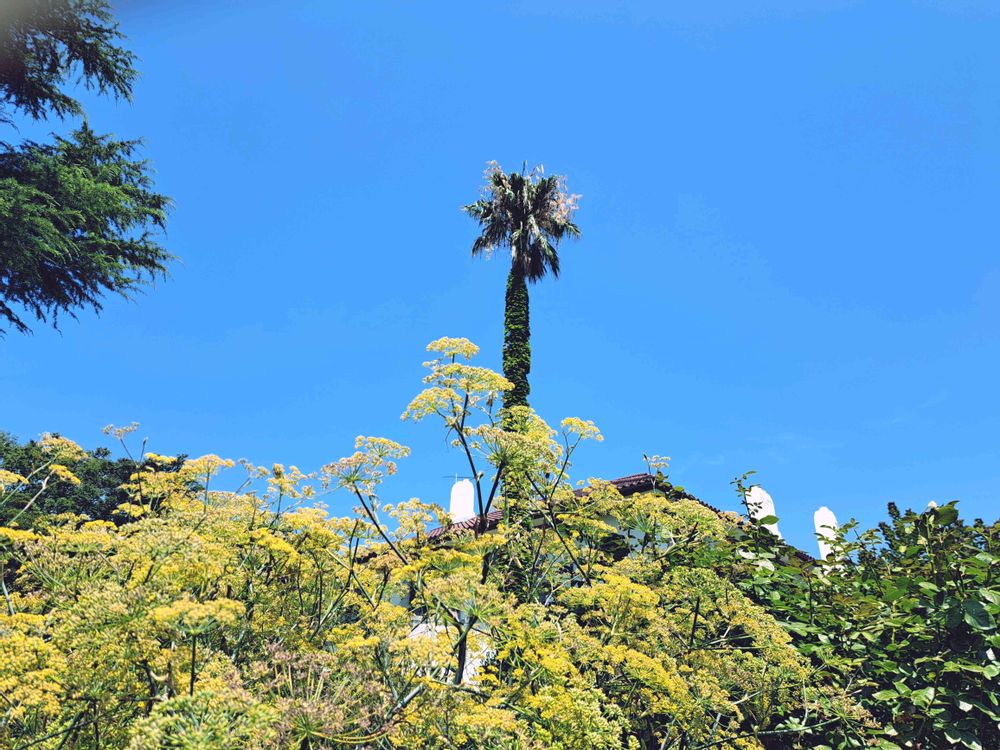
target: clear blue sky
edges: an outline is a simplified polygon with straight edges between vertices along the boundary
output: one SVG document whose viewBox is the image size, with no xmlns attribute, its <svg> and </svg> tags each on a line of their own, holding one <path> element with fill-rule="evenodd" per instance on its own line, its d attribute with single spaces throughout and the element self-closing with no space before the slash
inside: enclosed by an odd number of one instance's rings
<svg viewBox="0 0 1000 750">
<path fill-rule="evenodd" d="M 388 435 L 414 448 L 389 496 L 446 500 L 452 473 L 464 470 L 435 427 L 399 423 L 399 414 L 419 388 L 424 344 L 441 335 L 469 337 L 483 347 L 483 363 L 499 368 L 506 263 L 469 258 L 475 227 L 458 209 L 476 197 L 485 161 L 543 163 L 581 194 L 581 241 L 563 246 L 563 277 L 532 287 L 533 405 L 552 423 L 572 414 L 597 421 L 607 440 L 580 452 L 574 477 L 617 476 L 643 470 L 642 452 L 672 455 L 671 478 L 709 502 L 735 508 L 731 477 L 751 469 L 776 500 L 785 536 L 812 552 L 812 512 L 820 503 L 872 525 L 891 499 L 915 507 L 957 498 L 966 515 L 996 518 L 1000 462 L 1000 261 L 997 250 L 1000 148 L 1000 17 L 990 2 L 580 2 L 460 3 L 194 2 L 134 0 L 116 6 L 144 74 L 131 105 L 93 102 L 89 112 L 94 129 L 145 138 L 161 189 L 176 199 L 167 243 L 181 259 L 171 278 L 134 303 L 109 298 L 104 314 L 0 341 L 1 427 L 25 438 L 57 430 L 91 447 L 103 443 L 102 425 L 139 420 L 153 450 L 296 463 L 306 471 L 349 452 L 356 434 Z M 350 498 L 333 496 L 332 511 L 347 512 Z"/>
</svg>

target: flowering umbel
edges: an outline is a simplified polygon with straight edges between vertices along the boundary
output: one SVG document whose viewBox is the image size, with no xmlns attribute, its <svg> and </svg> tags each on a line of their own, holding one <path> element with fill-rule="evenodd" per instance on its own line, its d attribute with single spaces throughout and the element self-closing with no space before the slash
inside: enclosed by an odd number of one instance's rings
<svg viewBox="0 0 1000 750">
<path fill-rule="evenodd" d="M 485 748 L 638 750 L 665 747 L 762 749 L 761 736 L 801 738 L 808 722 L 846 728 L 867 719 L 847 694 L 819 682 L 777 622 L 745 596 L 713 556 L 696 563 L 692 543 L 716 556 L 727 546 L 734 523 L 666 488 L 625 496 L 611 483 L 593 480 L 571 485 L 572 459 L 583 443 L 602 439 L 595 423 L 570 416 L 554 430 L 527 406 L 498 407 L 511 382 L 470 361 L 479 350 L 464 338 L 433 341 L 424 391 L 408 406 L 404 419 L 436 421 L 471 467 L 479 519 L 494 523 L 454 528 L 442 508 L 413 498 L 387 503 L 386 484 L 410 449 L 384 437 L 358 436 L 353 452 L 312 475 L 279 463 L 268 467 L 242 462 L 247 484 L 235 491 L 214 488 L 234 462 L 209 454 L 172 469 L 176 459 L 146 452 L 126 487 L 132 496 L 112 523 L 68 514 L 40 519 L 30 528 L 0 528 L 0 562 L 5 570 L 0 629 L 0 746 L 83 747 L 123 747 L 131 750 L 269 748 Z M 52 479 L 63 478 L 76 452 L 70 443 L 50 438 Z M 331 516 L 315 500 L 337 489 L 355 503 L 355 512 Z M 506 503 L 499 488 L 511 482 L 530 490 L 523 508 Z M 15 492 L 25 478 L 6 471 L 0 481 Z M 504 415 L 518 427 L 504 430 Z"/>
</svg>

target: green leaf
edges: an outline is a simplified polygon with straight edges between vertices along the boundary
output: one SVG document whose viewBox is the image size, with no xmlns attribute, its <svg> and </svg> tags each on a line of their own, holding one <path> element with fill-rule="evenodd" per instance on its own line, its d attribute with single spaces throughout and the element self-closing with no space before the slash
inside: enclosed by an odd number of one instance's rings
<svg viewBox="0 0 1000 750">
<path fill-rule="evenodd" d="M 967 712 L 972 709 L 975 709 L 982 713 L 995 722 L 1000 722 L 1000 714 L 993 710 L 988 706 L 980 701 L 969 698 L 968 700 L 963 700 L 959 701 L 958 706 L 961 710 Z"/>
<path fill-rule="evenodd" d="M 784 621 L 780 623 L 785 629 L 801 636 L 805 636 L 809 634 L 810 630 L 809 626 L 803 623 L 788 621 Z"/>
<path fill-rule="evenodd" d="M 905 582 L 894 582 L 887 585 L 885 592 L 884 597 L 887 602 L 893 602 L 907 593 L 907 586 Z"/>
<path fill-rule="evenodd" d="M 972 627 L 979 630 L 987 630 L 995 628 L 996 624 L 993 617 L 979 600 L 974 599 L 970 599 L 963 602 L 963 608 L 965 613 L 964 620 Z"/>
<path fill-rule="evenodd" d="M 980 588 L 978 592 L 982 598 L 994 605 L 1000 605 L 1000 592 L 989 589 Z"/>
<path fill-rule="evenodd" d="M 950 629 L 957 628 L 962 620 L 963 614 L 957 599 L 949 598 L 945 611 L 945 624 Z"/>
<path fill-rule="evenodd" d="M 982 746 L 978 739 L 972 734 L 957 728 L 945 728 L 944 732 L 946 741 L 954 745 L 961 744 L 972 750 L 982 750 Z"/>
<path fill-rule="evenodd" d="M 934 514 L 938 523 L 943 525 L 953 523 L 958 517 L 958 512 L 956 507 L 952 504 L 949 504 L 935 509 Z"/>
</svg>

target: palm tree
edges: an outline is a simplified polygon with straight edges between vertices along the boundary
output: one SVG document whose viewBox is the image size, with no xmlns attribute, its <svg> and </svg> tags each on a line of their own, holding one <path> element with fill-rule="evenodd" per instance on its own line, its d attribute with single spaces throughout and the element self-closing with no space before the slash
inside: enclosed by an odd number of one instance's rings
<svg viewBox="0 0 1000 750">
<path fill-rule="evenodd" d="M 504 376 L 515 385 L 505 396 L 504 407 L 526 406 L 530 388 L 528 381 L 531 359 L 528 282 L 537 282 L 549 272 L 557 278 L 560 270 L 558 243 L 566 236 L 577 238 L 581 232 L 572 219 L 580 196 L 568 194 L 563 176 L 545 176 L 540 165 L 529 171 L 505 173 L 496 162 L 490 162 L 485 173 L 486 180 L 482 198 L 462 209 L 478 222 L 481 232 L 472 245 L 472 255 L 490 255 L 498 248 L 508 248 L 511 254 L 511 264 L 506 291 L 503 367 Z"/>
</svg>

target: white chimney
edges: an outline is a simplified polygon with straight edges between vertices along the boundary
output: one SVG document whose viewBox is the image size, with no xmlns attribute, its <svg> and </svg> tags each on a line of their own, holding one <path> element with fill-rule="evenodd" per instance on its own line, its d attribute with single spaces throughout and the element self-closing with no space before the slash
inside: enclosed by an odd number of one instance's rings
<svg viewBox="0 0 1000 750">
<path fill-rule="evenodd" d="M 832 544 L 834 540 L 838 523 L 834 513 L 824 506 L 814 512 L 814 524 L 817 536 L 820 558 L 824 560 L 828 559 L 832 551 Z"/>
<path fill-rule="evenodd" d="M 753 486 L 747 494 L 746 499 L 747 504 L 750 514 L 756 521 L 768 516 L 776 516 L 774 503 L 770 495 L 760 486 Z M 781 540 L 782 536 L 776 524 L 765 524 L 764 528 Z"/>
<path fill-rule="evenodd" d="M 474 500 L 475 496 L 474 486 L 468 478 L 456 481 L 451 489 L 450 502 L 450 508 L 449 508 L 453 523 L 457 523 L 476 516 Z"/>
</svg>

